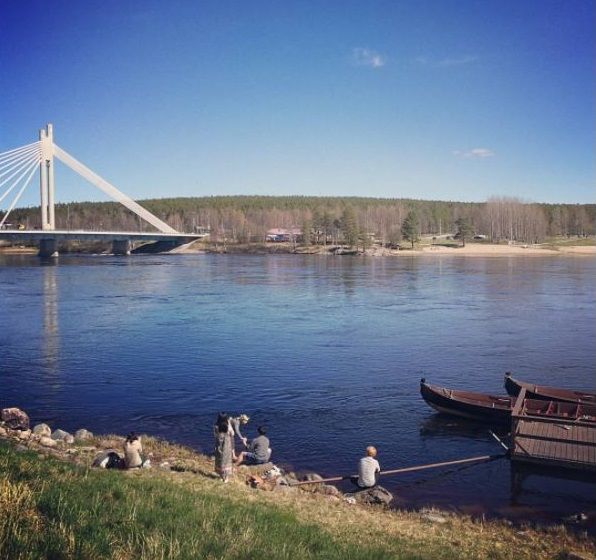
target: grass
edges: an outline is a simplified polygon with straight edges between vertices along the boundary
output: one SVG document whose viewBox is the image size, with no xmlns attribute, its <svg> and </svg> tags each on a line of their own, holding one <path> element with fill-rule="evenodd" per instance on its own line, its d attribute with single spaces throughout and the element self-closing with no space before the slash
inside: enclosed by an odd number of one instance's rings
<svg viewBox="0 0 596 560">
<path fill-rule="evenodd" d="M 578 237 L 574 236 L 572 237 L 562 237 L 550 238 L 545 241 L 544 245 L 551 248 L 555 249 L 559 247 L 587 246 L 596 246 L 596 236 L 586 237 Z"/>
<path fill-rule="evenodd" d="M 394 512 L 347 505 L 339 500 L 296 490 L 282 493 L 249 489 L 239 475 L 227 486 L 208 475 L 208 459 L 185 449 L 180 450 L 179 461 L 197 466 L 193 472 L 172 473 L 155 470 L 127 472 L 95 470 L 29 451 L 18 452 L 0 441 L 0 558 L 5 559 L 163 559 L 385 559 L 460 558 L 531 559 L 554 558 L 562 549 L 594 554 L 594 542 L 574 536 L 559 527 L 546 532 L 527 529 L 521 532 L 503 524 L 474 522 L 464 517 L 448 516 L 447 523 L 438 525 L 424 522 L 418 513 Z M 177 447 L 158 440 L 148 440 L 145 446 L 165 455 L 176 453 Z"/>
</svg>

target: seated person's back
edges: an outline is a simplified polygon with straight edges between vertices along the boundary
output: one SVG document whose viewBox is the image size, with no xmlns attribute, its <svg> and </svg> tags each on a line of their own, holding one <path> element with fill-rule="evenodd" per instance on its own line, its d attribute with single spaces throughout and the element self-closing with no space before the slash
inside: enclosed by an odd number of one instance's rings
<svg viewBox="0 0 596 560">
<path fill-rule="evenodd" d="M 359 464 L 359 475 L 357 481 L 357 485 L 362 488 L 368 488 L 373 487 L 377 484 L 376 475 L 380 470 L 379 462 L 375 458 L 377 454 L 376 448 L 369 446 L 366 450 L 366 456 L 360 459 Z"/>
<path fill-rule="evenodd" d="M 260 435 L 251 441 L 250 448 L 251 452 L 255 455 L 255 461 L 259 463 L 265 463 L 269 460 L 270 452 L 270 441 L 264 434 L 260 434 Z"/>
</svg>

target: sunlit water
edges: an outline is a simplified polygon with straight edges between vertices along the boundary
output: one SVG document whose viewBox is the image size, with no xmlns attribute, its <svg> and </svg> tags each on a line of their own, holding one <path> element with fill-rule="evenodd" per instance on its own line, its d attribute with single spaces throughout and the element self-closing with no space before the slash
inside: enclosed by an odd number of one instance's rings
<svg viewBox="0 0 596 560">
<path fill-rule="evenodd" d="M 0 256 L 0 406 L 17 405 L 30 412 L 33 421 L 48 421 L 52 427 L 73 430 L 83 427 L 99 433 L 137 431 L 162 436 L 211 453 L 213 420 L 218 411 L 245 412 L 252 417 L 246 435 L 253 435 L 258 424 L 268 425 L 276 462 L 329 475 L 352 473 L 365 445 L 376 444 L 384 469 L 500 452 L 484 426 L 435 415 L 419 396 L 419 378 L 450 387 L 500 394 L 505 370 L 536 383 L 595 389 L 596 258 L 468 258 L 462 257 L 394 258 L 200 255 L 112 257 L 102 256 L 61 256 L 54 264 L 41 262 L 34 256 Z M 517 494 L 510 494 L 510 462 L 501 461 L 450 471 L 432 471 L 384 479 L 383 484 L 398 494 L 403 507 L 437 506 L 472 513 L 552 521 L 572 512 L 595 510 L 596 486 L 590 482 L 530 476 Z"/>
</svg>

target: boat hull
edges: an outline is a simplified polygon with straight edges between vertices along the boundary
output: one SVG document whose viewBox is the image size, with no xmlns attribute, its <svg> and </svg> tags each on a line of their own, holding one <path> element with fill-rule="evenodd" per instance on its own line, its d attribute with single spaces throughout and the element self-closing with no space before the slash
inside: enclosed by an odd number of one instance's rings
<svg viewBox="0 0 596 560">
<path fill-rule="evenodd" d="M 512 400 L 510 399 L 486 395 L 451 391 L 441 387 L 433 386 L 421 381 L 420 391 L 424 400 L 435 410 L 442 413 L 491 424 L 509 424 L 511 419 Z M 492 404 L 481 400 L 492 401 Z M 496 404 L 501 400 L 503 405 Z M 479 399 L 474 402 L 475 396 Z"/>
<path fill-rule="evenodd" d="M 550 401 L 557 401 L 583 404 L 596 405 L 596 394 L 580 391 L 561 389 L 554 387 L 534 385 L 514 379 L 510 374 L 505 374 L 504 386 L 508 394 L 512 396 L 517 396 L 524 387 L 526 390 L 526 397 L 532 399 Z"/>
</svg>

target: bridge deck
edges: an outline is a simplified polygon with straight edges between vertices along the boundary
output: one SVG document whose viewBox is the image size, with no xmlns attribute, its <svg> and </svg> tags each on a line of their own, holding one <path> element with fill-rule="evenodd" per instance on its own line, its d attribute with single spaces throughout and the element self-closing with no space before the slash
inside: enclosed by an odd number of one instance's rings
<svg viewBox="0 0 596 560">
<path fill-rule="evenodd" d="M 208 234 L 183 233 L 141 232 L 103 231 L 67 230 L 0 230 L 0 240 L 19 242 L 36 242 L 42 239 L 52 239 L 58 241 L 79 239 L 77 240 L 108 241 L 165 241 L 169 240 L 190 242 L 197 239 L 205 238 Z"/>
</svg>

